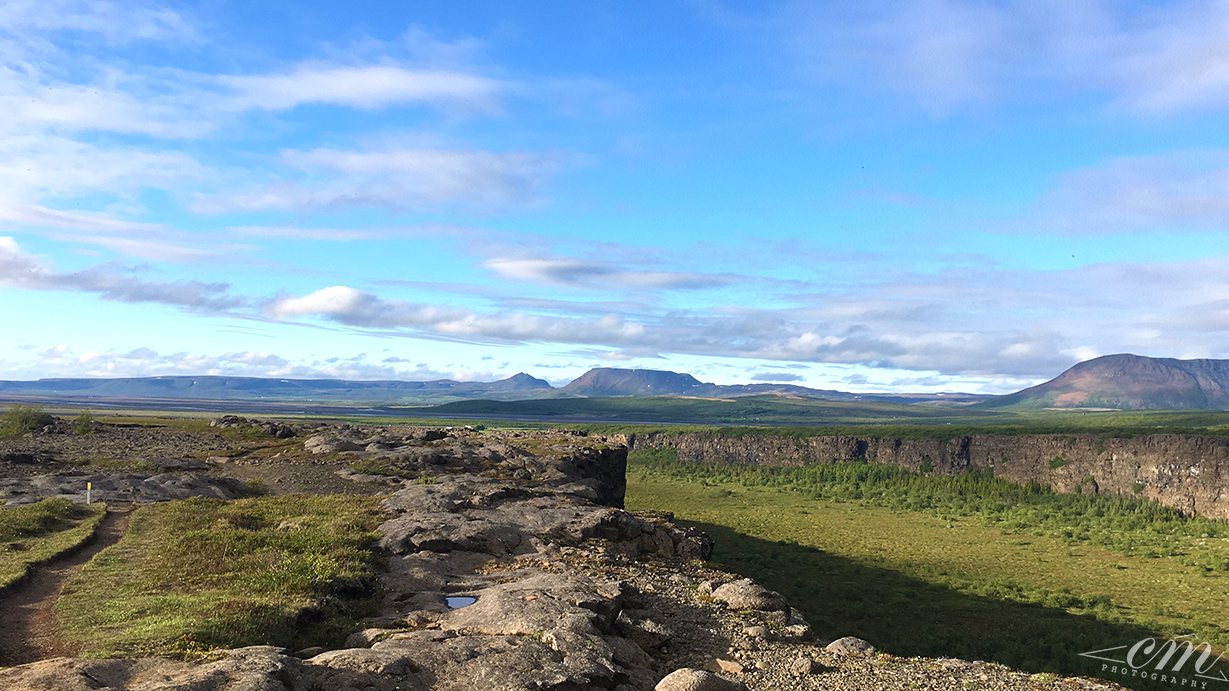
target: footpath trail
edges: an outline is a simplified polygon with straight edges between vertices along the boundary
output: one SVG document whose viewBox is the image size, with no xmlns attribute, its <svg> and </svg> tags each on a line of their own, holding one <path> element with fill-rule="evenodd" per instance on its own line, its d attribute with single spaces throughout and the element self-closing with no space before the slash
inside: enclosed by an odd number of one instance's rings
<svg viewBox="0 0 1229 691">
<path fill-rule="evenodd" d="M 71 656 L 79 652 L 62 641 L 59 621 L 53 608 L 64 584 L 79 572 L 83 565 L 105 548 L 118 542 L 127 529 L 131 507 L 111 508 L 100 523 L 92 540 L 80 549 L 36 568 L 23 583 L 0 597 L 0 666 L 14 666 L 59 656 Z"/>
</svg>

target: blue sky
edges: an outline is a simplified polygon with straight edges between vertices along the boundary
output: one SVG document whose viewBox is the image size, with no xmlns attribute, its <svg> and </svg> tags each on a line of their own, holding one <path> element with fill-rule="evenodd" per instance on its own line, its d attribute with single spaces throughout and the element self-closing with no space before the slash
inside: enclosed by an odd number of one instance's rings
<svg viewBox="0 0 1229 691">
<path fill-rule="evenodd" d="M 191 374 L 379 379 L 498 379 L 522 370 L 560 384 L 597 365 L 670 369 L 720 383 L 777 381 L 857 391 L 1011 391 L 1051 377 L 1080 360 L 1121 351 L 1176 358 L 1229 356 L 1229 2 L 741 2 L 167 3 L 10 0 L 0 6 L 0 350 L 1 378 Z"/>
</svg>

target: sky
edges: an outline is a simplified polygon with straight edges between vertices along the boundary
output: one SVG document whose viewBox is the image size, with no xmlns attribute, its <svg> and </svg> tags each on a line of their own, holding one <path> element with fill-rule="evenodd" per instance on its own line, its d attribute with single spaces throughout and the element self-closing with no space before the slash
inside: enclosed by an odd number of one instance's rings
<svg viewBox="0 0 1229 691">
<path fill-rule="evenodd" d="M 363 2 L 4 0 L 0 16 L 0 379 L 185 375 L 493 380 L 524 371 L 561 385 L 592 367 L 664 368 L 718 383 L 778 382 L 844 390 L 1009 392 L 1049 379 L 1082 359 L 1122 352 L 1178 358 L 1229 358 L 1229 0 L 1122 2 L 911 0 L 848 2 Z"/>
</svg>

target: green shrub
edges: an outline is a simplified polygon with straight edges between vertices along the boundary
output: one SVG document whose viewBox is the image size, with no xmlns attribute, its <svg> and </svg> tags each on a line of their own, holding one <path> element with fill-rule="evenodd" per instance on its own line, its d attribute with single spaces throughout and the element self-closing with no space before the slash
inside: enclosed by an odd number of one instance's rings
<svg viewBox="0 0 1229 691">
<path fill-rule="evenodd" d="M 26 433 L 37 431 L 54 422 L 54 418 L 38 406 L 27 406 L 20 404 L 14 404 L 0 421 L 0 438 L 19 436 Z"/>
<path fill-rule="evenodd" d="M 93 433 L 94 416 L 90 410 L 82 410 L 75 419 L 73 425 L 73 430 L 75 434 L 81 435 Z"/>
<path fill-rule="evenodd" d="M 1049 467 L 1052 469 L 1057 469 L 1062 467 L 1068 464 L 1066 460 L 1060 456 L 1055 456 L 1049 463 Z"/>
</svg>

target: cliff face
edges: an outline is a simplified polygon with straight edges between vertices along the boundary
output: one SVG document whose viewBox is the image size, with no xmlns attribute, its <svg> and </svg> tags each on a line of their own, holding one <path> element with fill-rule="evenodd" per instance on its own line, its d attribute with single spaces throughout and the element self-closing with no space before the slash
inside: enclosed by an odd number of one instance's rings
<svg viewBox="0 0 1229 691">
<path fill-rule="evenodd" d="M 1105 438 L 1095 435 L 973 435 L 948 439 L 881 439 L 844 436 L 828 436 L 799 439 L 766 435 L 750 435 L 739 438 L 704 432 L 675 435 L 654 434 L 633 435 L 628 439 L 630 448 L 676 447 L 679 459 L 686 462 L 796 465 L 818 462 L 846 462 L 861 457 L 873 462 L 888 463 L 931 474 L 955 474 L 970 468 L 993 471 L 995 476 L 1023 484 L 1032 480 L 1060 492 L 1137 496 L 1156 500 L 1185 512 L 1229 520 L 1229 440 L 1191 435 L 1149 435 L 1130 438 Z"/>
</svg>

